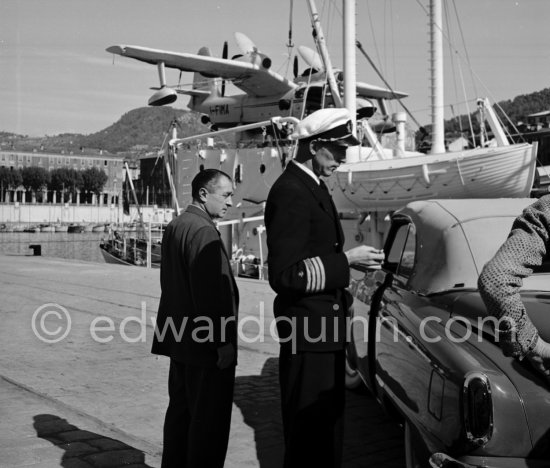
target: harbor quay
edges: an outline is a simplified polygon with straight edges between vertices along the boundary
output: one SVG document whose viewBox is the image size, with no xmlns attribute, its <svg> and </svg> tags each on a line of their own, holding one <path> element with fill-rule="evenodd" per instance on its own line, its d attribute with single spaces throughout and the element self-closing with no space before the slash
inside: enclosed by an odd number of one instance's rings
<svg viewBox="0 0 550 468">
<path fill-rule="evenodd" d="M 160 292 L 159 270 L 21 255 L 0 255 L 0 343 L 0 468 L 29 466 L 46 468 L 55 467 L 159 467 L 162 450 L 162 428 L 167 403 L 168 358 L 155 356 L 150 353 Z M 239 319 L 239 353 L 229 448 L 225 466 L 231 468 L 251 467 L 274 468 L 282 466 L 283 445 L 278 383 L 278 343 L 274 328 L 272 304 L 274 295 L 266 281 L 237 278 L 241 299 Z M 403 430 L 382 409 L 371 395 L 364 390 L 346 393 L 344 467 L 404 467 Z"/>
</svg>

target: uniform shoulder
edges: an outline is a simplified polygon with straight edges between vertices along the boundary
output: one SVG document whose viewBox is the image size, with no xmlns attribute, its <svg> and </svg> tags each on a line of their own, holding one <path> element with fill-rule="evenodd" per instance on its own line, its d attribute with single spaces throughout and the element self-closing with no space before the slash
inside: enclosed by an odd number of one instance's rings
<svg viewBox="0 0 550 468">
<path fill-rule="evenodd" d="M 289 172 L 290 171 L 285 171 L 275 182 L 272 187 L 269 193 L 269 197 L 285 195 L 286 194 L 292 194 L 299 193 L 303 192 L 306 188 L 302 181 L 295 175 Z"/>
</svg>

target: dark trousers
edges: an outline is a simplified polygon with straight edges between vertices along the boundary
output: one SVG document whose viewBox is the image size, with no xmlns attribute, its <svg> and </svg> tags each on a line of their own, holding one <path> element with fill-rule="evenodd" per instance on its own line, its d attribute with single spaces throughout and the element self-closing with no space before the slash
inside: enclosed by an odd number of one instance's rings
<svg viewBox="0 0 550 468">
<path fill-rule="evenodd" d="M 235 376 L 235 365 L 223 370 L 189 365 L 171 360 L 170 366 L 168 387 L 170 400 L 165 419 L 162 464 L 162 468 L 221 468 L 224 464 L 229 438 Z"/>
<path fill-rule="evenodd" d="M 341 467 L 343 436 L 343 427 L 345 400 L 345 351 L 327 352 L 299 352 L 295 354 L 285 347 L 281 347 L 279 366 L 282 412 L 285 445 L 284 468 L 301 468 L 306 467 L 325 468 Z"/>
</svg>

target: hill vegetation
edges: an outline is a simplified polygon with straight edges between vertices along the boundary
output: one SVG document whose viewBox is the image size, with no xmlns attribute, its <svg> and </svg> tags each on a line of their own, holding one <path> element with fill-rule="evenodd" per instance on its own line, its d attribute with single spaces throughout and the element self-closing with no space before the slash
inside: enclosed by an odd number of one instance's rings
<svg viewBox="0 0 550 468">
<path fill-rule="evenodd" d="M 496 112 L 502 119 L 506 126 L 510 126 L 511 121 L 515 126 L 520 127 L 528 115 L 548 110 L 550 110 L 550 88 L 546 88 L 540 91 L 528 94 L 518 96 L 511 100 L 506 100 L 498 102 L 496 108 Z M 444 122 L 446 132 L 453 134 L 459 132 L 462 124 L 463 130 L 468 128 L 468 115 L 462 115 Z M 475 116 L 476 112 L 472 112 L 472 117 L 474 129 L 478 130 L 479 124 Z M 429 125 L 425 127 L 429 130 Z"/>
<path fill-rule="evenodd" d="M 38 151 L 59 153 L 106 154 L 116 154 L 120 156 L 133 156 L 158 151 L 169 134 L 172 122 L 177 121 L 178 138 L 206 132 L 208 128 L 200 122 L 200 117 L 197 113 L 170 107 L 142 107 L 127 112 L 116 122 L 101 131 L 89 135 L 73 134 L 64 134 L 36 138 L 0 131 L 0 149 L 12 149 L 20 151 Z M 499 102 L 497 107 L 497 113 L 501 113 L 498 108 L 501 108 L 515 125 L 525 120 L 526 116 L 533 113 L 550 110 L 550 87 L 537 92 L 518 96 L 513 99 Z M 445 122 L 446 132 L 457 133 L 461 128 L 468 129 L 468 119 L 465 114 Z M 473 119 L 476 128 L 477 120 Z M 429 125 L 425 128 L 429 130 Z"/>
<path fill-rule="evenodd" d="M 98 152 L 122 155 L 133 155 L 159 151 L 169 131 L 173 122 L 177 123 L 178 137 L 182 137 L 207 132 L 207 127 L 200 123 L 200 116 L 196 113 L 170 107 L 142 107 L 127 112 L 116 122 L 101 131 L 89 135 L 73 134 L 62 134 L 36 138 L 0 132 L 0 142 L 3 149 L 12 149 L 22 151 L 31 151 L 35 150 L 44 152 L 94 154 Z"/>
</svg>

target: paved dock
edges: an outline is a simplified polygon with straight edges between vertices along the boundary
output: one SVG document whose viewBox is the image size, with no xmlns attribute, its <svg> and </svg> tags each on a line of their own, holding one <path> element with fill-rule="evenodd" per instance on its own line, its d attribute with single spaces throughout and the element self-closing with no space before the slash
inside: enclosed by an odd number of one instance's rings
<svg viewBox="0 0 550 468">
<path fill-rule="evenodd" d="M 0 468 L 31 466 L 48 468 L 159 467 L 163 418 L 167 403 L 168 359 L 150 355 L 154 321 L 160 295 L 159 270 L 28 256 L 0 256 Z M 258 467 L 272 468 L 281 467 L 283 445 L 277 377 L 278 345 L 271 333 L 273 326 L 272 300 L 274 296 L 266 282 L 238 279 L 241 301 L 240 316 L 242 328 L 229 449 L 226 468 Z M 344 467 L 404 467 L 403 432 L 366 392 L 347 392 Z"/>
</svg>

